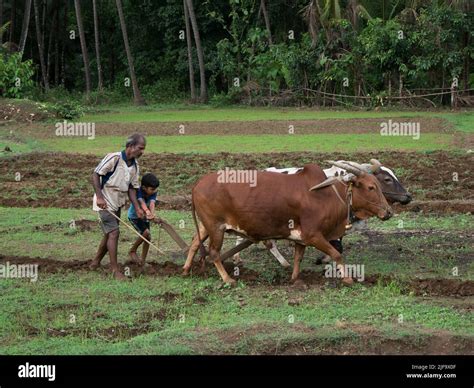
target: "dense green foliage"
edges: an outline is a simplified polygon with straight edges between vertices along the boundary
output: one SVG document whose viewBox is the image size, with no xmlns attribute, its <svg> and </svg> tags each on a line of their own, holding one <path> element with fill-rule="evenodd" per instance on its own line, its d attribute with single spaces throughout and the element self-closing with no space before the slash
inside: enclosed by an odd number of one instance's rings
<svg viewBox="0 0 474 388">
<path fill-rule="evenodd" d="M 474 56 L 474 9 L 469 1 L 435 0 L 415 1 L 367 0 L 363 1 L 345 0 L 265 0 L 271 34 L 266 26 L 260 0 L 194 0 L 194 6 L 202 42 L 208 87 L 212 104 L 219 105 L 240 101 L 278 104 L 305 103 L 323 104 L 331 93 L 360 97 L 331 99 L 331 103 L 379 103 L 384 97 L 404 95 L 416 89 L 449 89 L 455 79 L 461 90 L 473 87 L 470 63 Z M 158 1 L 123 0 L 123 7 L 139 86 L 145 99 L 150 102 L 175 101 L 189 98 L 189 76 L 183 5 L 181 1 L 162 0 Z M 44 35 L 43 40 L 50 84 L 53 89 L 61 85 L 74 94 L 83 92 L 85 85 L 83 65 L 73 1 L 38 0 Z M 131 99 L 133 89 L 125 83 L 129 70 L 114 0 L 100 0 L 98 6 L 101 59 L 105 90 L 90 97 L 93 103 L 110 103 Z M 11 79 L 19 72 L 28 79 L 29 62 L 19 65 L 17 55 L 2 56 L 0 80 L 3 95 L 17 97 L 23 94 L 11 86 Z M 94 89 L 97 81 L 92 1 L 80 1 Z M 36 84 L 42 83 L 33 9 L 23 58 L 33 60 Z M 17 46 L 20 39 L 24 4 L 16 2 L 14 30 L 8 27 L 4 38 L 13 37 L 9 47 Z M 195 85 L 199 89 L 199 69 L 195 44 L 192 40 Z M 3 1 L 4 25 L 11 15 L 13 1 Z M 437 102 L 449 102 L 450 95 L 435 97 Z M 73 31 L 76 39 L 70 39 Z"/>
</svg>

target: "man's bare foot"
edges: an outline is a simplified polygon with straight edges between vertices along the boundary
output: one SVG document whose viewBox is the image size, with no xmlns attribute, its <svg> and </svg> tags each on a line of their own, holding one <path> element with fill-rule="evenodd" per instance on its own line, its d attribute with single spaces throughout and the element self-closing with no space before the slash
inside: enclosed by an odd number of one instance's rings
<svg viewBox="0 0 474 388">
<path fill-rule="evenodd" d="M 127 277 L 117 269 L 118 270 L 113 270 L 112 272 L 115 279 L 121 281 L 126 281 L 130 279 Z"/>
<path fill-rule="evenodd" d="M 98 262 L 98 261 L 94 259 L 94 261 L 93 259 L 89 265 L 89 269 L 91 270 L 95 270 L 99 268 L 100 266 L 100 262 Z"/>
<path fill-rule="evenodd" d="M 130 257 L 132 262 L 137 264 L 141 266 L 145 263 L 138 257 L 138 256 L 135 251 L 130 251 L 129 254 Z"/>
</svg>

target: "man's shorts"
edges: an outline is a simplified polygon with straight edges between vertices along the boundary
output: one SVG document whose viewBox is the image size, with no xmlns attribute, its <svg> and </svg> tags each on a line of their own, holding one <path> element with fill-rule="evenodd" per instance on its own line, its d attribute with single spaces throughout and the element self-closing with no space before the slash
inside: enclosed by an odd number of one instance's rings
<svg viewBox="0 0 474 388">
<path fill-rule="evenodd" d="M 137 218 L 129 218 L 129 220 L 137 231 L 138 231 L 142 236 L 146 229 L 150 230 L 150 223 L 149 221 Z"/>
<path fill-rule="evenodd" d="M 104 210 L 100 210 L 99 212 L 100 224 L 104 234 L 107 234 L 117 229 L 119 229 L 119 222 L 113 215 L 109 213 L 109 211 Z M 113 212 L 116 216 L 120 218 L 121 211 L 119 210 L 115 212 Z"/>
</svg>

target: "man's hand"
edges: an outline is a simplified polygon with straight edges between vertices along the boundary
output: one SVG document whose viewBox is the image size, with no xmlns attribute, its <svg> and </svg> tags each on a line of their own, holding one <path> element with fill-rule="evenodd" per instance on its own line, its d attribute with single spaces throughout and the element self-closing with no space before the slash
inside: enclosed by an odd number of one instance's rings
<svg viewBox="0 0 474 388">
<path fill-rule="evenodd" d="M 107 210 L 107 204 L 103 196 L 97 196 L 96 202 L 98 207 L 105 210 L 106 208 Z"/>
</svg>

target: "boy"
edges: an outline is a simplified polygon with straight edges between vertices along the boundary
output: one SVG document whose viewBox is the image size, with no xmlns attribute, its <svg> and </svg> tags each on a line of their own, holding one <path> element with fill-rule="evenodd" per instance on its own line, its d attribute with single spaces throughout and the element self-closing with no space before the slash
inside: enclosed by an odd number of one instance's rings
<svg viewBox="0 0 474 388">
<path fill-rule="evenodd" d="M 150 219 L 159 222 L 160 219 L 155 216 L 155 206 L 157 194 L 157 189 L 159 186 L 159 180 L 153 173 L 148 173 L 143 175 L 141 182 L 141 186 L 138 190 L 137 195 L 138 204 L 140 208 L 145 214 L 145 218 L 140 218 L 133 203 L 130 206 L 128 213 L 128 218 L 137 231 L 147 240 L 151 240 L 150 225 Z M 137 239 L 131 248 L 129 254 L 132 261 L 142 266 L 144 265 L 149 248 L 149 244 L 139 237 Z M 141 259 L 139 259 L 136 252 L 138 248 L 143 242 L 143 245 Z"/>
</svg>

